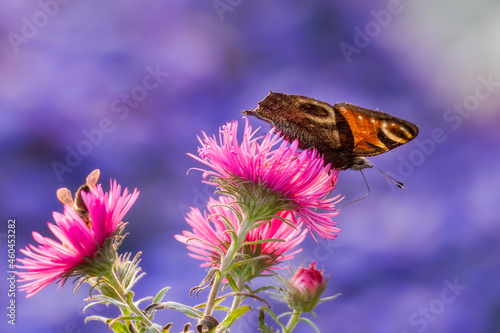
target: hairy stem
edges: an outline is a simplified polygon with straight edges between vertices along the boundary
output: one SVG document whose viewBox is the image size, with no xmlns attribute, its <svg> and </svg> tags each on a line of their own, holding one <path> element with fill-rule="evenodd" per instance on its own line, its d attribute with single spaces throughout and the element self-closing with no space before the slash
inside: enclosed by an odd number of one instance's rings
<svg viewBox="0 0 500 333">
<path fill-rule="evenodd" d="M 291 316 L 287 324 L 285 332 L 287 333 L 291 333 L 297 324 L 300 318 L 300 312 L 299 312 L 295 310 Z"/>
<path fill-rule="evenodd" d="M 142 310 L 135 305 L 133 301 L 127 302 L 127 293 L 123 287 L 120 281 L 113 270 L 106 274 L 111 287 L 113 288 L 120 301 L 128 305 L 130 311 L 142 319 L 143 323 L 150 329 L 152 329 L 156 332 L 161 333 L 155 326 L 154 324 Z M 122 312 L 123 314 L 123 309 L 120 309 Z"/>
<path fill-rule="evenodd" d="M 227 273 L 226 271 L 233 261 L 234 257 L 241 247 L 244 241 L 249 230 L 247 229 L 248 223 L 243 222 L 241 225 L 236 237 L 236 242 L 232 242 L 225 256 L 222 258 L 220 268 L 219 267 L 220 274 L 216 274 L 214 282 L 210 293 L 207 302 L 207 304 L 204 315 L 209 316 L 211 315 L 215 306 L 215 300 L 217 296 L 220 286 L 223 280 Z"/>
</svg>

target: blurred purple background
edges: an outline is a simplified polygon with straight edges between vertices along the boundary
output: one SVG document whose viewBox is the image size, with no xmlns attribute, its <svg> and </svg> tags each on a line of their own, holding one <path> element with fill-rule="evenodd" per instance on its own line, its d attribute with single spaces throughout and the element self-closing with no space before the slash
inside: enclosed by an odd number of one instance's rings
<svg viewBox="0 0 500 333">
<path fill-rule="evenodd" d="M 421 132 L 415 141 L 370 161 L 405 183 L 405 190 L 398 190 L 375 170 L 366 171 L 372 194 L 366 199 L 346 207 L 336 219 L 342 231 L 334 241 L 316 243 L 308 236 L 293 264 L 316 262 L 331 276 L 327 296 L 341 291 L 342 296 L 317 308 L 321 332 L 500 332 L 499 236 L 500 166 L 500 65 L 500 5 L 495 0 L 467 1 L 342 1 L 123 1 L 117 2 L 44 0 L 30 3 L 2 2 L 0 13 L 0 124 L 1 234 L 0 332 L 109 332 L 101 322 L 84 323 L 83 307 L 88 288 L 81 288 L 75 296 L 70 282 L 59 291 L 53 284 L 29 299 L 18 292 L 16 326 L 7 325 L 6 236 L 8 218 L 16 218 L 18 249 L 32 242 L 32 229 L 49 236 L 46 221 L 52 221 L 52 211 L 63 211 L 54 193 L 62 186 L 75 191 L 92 169 L 101 168 L 101 180 L 107 190 L 110 178 L 131 189 L 137 187 L 142 193 L 127 217 L 129 234 L 120 251 L 143 252 L 142 268 L 147 274 L 134 289 L 139 297 L 153 294 L 166 285 L 173 286 L 166 298 L 193 305 L 206 299 L 189 298 L 188 290 L 204 278 L 204 271 L 173 236 L 185 228 L 184 215 L 189 206 L 203 207 L 214 189 L 201 183 L 201 174 L 188 168 L 201 166 L 185 154 L 197 152 L 197 136 L 202 130 L 214 135 L 225 122 L 241 118 L 240 111 L 252 108 L 271 91 L 306 95 L 329 103 L 346 102 L 387 112 L 418 124 Z M 342 172 L 335 192 L 346 195 L 345 204 L 367 193 L 360 173 Z M 174 322 L 177 333 L 188 318 L 169 309 L 158 314 L 158 323 Z M 256 332 L 256 313 L 250 313 L 231 332 Z M 115 309 L 100 307 L 91 313 L 114 316 Z M 81 160 L 66 158 L 71 149 L 82 152 Z M 252 124 L 267 130 L 269 125 L 250 118 Z M 143 78 L 151 71 L 159 72 L 155 80 Z M 67 167 L 57 176 L 53 163 Z M 297 332 L 311 332 L 304 324 Z M 275 304 L 278 313 L 286 308 Z"/>
</svg>

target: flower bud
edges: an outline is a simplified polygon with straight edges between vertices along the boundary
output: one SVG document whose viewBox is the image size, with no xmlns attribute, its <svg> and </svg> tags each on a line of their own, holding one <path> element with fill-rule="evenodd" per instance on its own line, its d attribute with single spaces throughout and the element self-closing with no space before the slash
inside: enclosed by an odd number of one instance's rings
<svg viewBox="0 0 500 333">
<path fill-rule="evenodd" d="M 322 287 L 323 283 L 323 277 L 322 272 L 317 270 L 315 267 L 316 262 L 313 262 L 310 268 L 306 268 L 302 267 L 293 275 L 291 282 L 291 286 L 296 289 L 304 293 L 316 294 L 318 290 Z"/>
<path fill-rule="evenodd" d="M 314 261 L 309 268 L 302 267 L 294 273 L 290 280 L 286 283 L 286 287 L 283 291 L 283 297 L 286 303 L 294 310 L 304 313 L 312 311 L 321 301 L 321 296 L 327 287 L 328 277 L 323 276 L 324 272 L 316 269 L 315 267 L 316 263 Z"/>
</svg>

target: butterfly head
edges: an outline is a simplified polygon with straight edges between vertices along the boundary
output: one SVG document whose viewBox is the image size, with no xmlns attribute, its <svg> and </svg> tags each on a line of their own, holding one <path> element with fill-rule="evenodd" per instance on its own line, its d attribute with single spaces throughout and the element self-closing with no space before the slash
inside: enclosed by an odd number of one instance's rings
<svg viewBox="0 0 500 333">
<path fill-rule="evenodd" d="M 367 168 L 373 168 L 373 164 L 363 157 L 357 157 L 352 159 L 353 164 L 349 167 L 350 169 L 358 171 Z"/>
</svg>

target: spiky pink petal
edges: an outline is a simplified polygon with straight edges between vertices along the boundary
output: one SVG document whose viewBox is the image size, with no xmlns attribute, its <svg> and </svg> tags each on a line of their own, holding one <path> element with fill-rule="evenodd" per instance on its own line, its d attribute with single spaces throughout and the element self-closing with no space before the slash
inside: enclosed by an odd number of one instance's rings
<svg viewBox="0 0 500 333">
<path fill-rule="evenodd" d="M 328 199 L 324 199 L 331 191 L 337 180 L 338 171 L 331 169 L 329 164 L 325 166 L 323 157 L 314 149 L 299 151 L 297 140 L 290 144 L 272 129 L 264 137 L 257 137 L 245 117 L 245 125 L 241 142 L 238 139 L 238 121 L 233 121 L 220 129 L 219 140 L 203 133 L 203 138 L 197 137 L 201 144 L 198 152 L 199 156 L 189 155 L 205 165 L 208 169 L 197 169 L 202 171 L 206 183 L 217 185 L 217 179 L 225 179 L 229 181 L 250 181 L 265 187 L 275 193 L 279 193 L 283 200 L 288 202 L 291 206 L 289 210 L 296 214 L 299 220 L 303 221 L 307 228 L 323 238 L 333 239 L 340 230 L 331 219 L 340 213 L 334 208 L 341 195 Z"/>
<path fill-rule="evenodd" d="M 53 216 L 56 224 L 48 223 L 49 228 L 59 241 L 44 237 L 33 231 L 33 239 L 40 244 L 36 247 L 30 244 L 19 251 L 26 257 L 17 259 L 18 263 L 17 268 L 27 270 L 18 274 L 19 282 L 25 283 L 19 289 L 28 292 L 28 297 L 33 295 L 54 281 L 60 280 L 59 288 L 72 273 L 75 267 L 83 263 L 94 255 L 109 237 L 112 237 L 124 216 L 138 197 L 139 193 L 136 188 L 133 193 L 129 195 L 127 188 L 121 195 L 121 186 L 114 181 L 109 192 L 104 193 L 100 184 L 96 186 L 88 193 L 82 192 L 82 197 L 89 212 L 90 220 L 90 228 L 70 205 L 65 205 L 63 215 L 54 211 Z"/>
<path fill-rule="evenodd" d="M 231 240 L 226 227 L 222 221 L 222 216 L 225 217 L 237 232 L 239 229 L 239 222 L 234 212 L 225 206 L 231 204 L 230 199 L 224 196 L 220 196 L 217 200 L 210 198 L 207 206 L 208 214 L 206 210 L 203 214 L 196 208 L 192 208 L 187 215 L 186 221 L 192 227 L 192 231 L 183 231 L 181 235 L 173 236 L 180 242 L 185 243 L 190 239 L 187 248 L 191 251 L 190 256 L 205 261 L 201 266 L 207 266 L 215 263 L 216 267 L 220 262 L 220 253 L 211 246 L 197 240 L 200 239 L 205 242 L 216 246 L 221 249 L 223 253 L 227 253 L 227 247 Z M 302 222 L 295 227 L 288 225 L 276 217 L 269 222 L 249 231 L 246 241 L 253 241 L 269 239 L 280 239 L 285 241 L 283 242 L 273 241 L 260 244 L 260 255 L 271 255 L 275 258 L 273 262 L 267 263 L 267 268 L 274 266 L 283 261 L 293 258 L 294 254 L 299 253 L 301 249 L 294 250 L 305 238 L 307 231 L 302 229 Z M 256 245 L 246 245 L 243 250 L 244 253 L 253 251 Z M 284 218 L 289 217 L 289 212 L 281 214 Z"/>
</svg>

